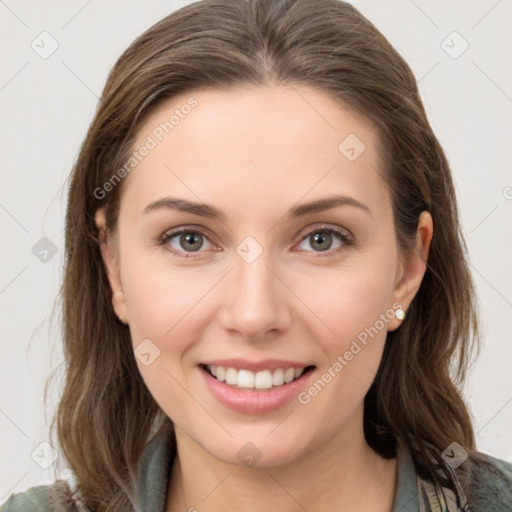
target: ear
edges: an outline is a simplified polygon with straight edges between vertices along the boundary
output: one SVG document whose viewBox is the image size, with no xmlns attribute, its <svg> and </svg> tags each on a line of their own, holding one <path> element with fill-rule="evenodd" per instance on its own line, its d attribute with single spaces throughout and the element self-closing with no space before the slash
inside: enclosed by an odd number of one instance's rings
<svg viewBox="0 0 512 512">
<path fill-rule="evenodd" d="M 104 208 L 99 208 L 95 214 L 95 222 L 98 229 L 98 237 L 100 241 L 100 246 L 102 258 L 110 285 L 112 292 L 112 304 L 115 312 L 121 322 L 126 323 L 128 322 L 126 303 L 125 296 L 120 275 L 120 268 L 118 255 L 112 241 L 108 235 L 106 223 L 106 216 Z"/>
<path fill-rule="evenodd" d="M 416 238 L 416 248 L 412 254 L 400 259 L 398 266 L 397 278 L 393 294 L 395 311 L 400 307 L 407 315 L 407 310 L 419 289 L 425 273 L 431 243 L 433 235 L 433 223 L 432 218 L 429 212 L 423 211 L 419 217 Z M 388 331 L 392 331 L 396 329 L 400 326 L 401 321 L 394 317 L 388 324 Z"/>
</svg>

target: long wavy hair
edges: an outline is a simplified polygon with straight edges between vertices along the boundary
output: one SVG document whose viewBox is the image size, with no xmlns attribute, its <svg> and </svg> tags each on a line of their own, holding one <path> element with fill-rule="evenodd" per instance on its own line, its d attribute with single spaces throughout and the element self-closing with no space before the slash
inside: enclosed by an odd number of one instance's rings
<svg viewBox="0 0 512 512">
<path fill-rule="evenodd" d="M 396 237 L 403 254 L 414 251 L 419 213 L 429 211 L 433 219 L 434 231 L 425 276 L 400 328 L 388 333 L 380 368 L 365 399 L 364 430 L 368 444 L 384 457 L 394 456 L 398 437 L 407 443 L 418 469 L 437 483 L 443 462 L 440 452 L 455 441 L 472 455 L 476 450 L 471 418 L 460 391 L 467 370 L 480 344 L 476 294 L 470 271 L 466 243 L 460 227 L 454 186 L 447 158 L 430 125 L 411 69 L 385 37 L 353 5 L 337 0 L 205 0 L 189 4 L 161 20 L 136 39 L 120 57 L 108 77 L 94 117 L 81 148 L 70 177 L 65 234 L 65 271 L 61 290 L 65 377 L 61 398 L 50 428 L 51 436 L 57 428 L 58 443 L 88 507 L 96 511 L 132 511 L 137 465 L 145 446 L 159 429 L 167 429 L 174 444 L 173 424 L 156 403 L 140 375 L 134 355 L 128 327 L 117 321 L 111 302 L 112 294 L 102 260 L 94 214 L 99 207 L 106 207 L 108 232 L 115 232 L 124 180 L 106 194 L 95 193 L 124 165 L 133 150 L 133 144 L 141 124 L 162 102 L 178 94 L 206 88 L 294 84 L 312 86 L 375 122 L 382 147 L 382 170 L 391 193 Z"/>
</svg>

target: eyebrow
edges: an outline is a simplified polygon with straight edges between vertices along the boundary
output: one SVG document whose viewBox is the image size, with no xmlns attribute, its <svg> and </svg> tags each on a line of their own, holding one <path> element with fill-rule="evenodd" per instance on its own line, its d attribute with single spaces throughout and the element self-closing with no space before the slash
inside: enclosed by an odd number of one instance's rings
<svg viewBox="0 0 512 512">
<path fill-rule="evenodd" d="M 172 197 L 166 197 L 150 203 L 144 208 L 143 215 L 155 210 L 168 209 L 193 214 L 207 218 L 222 221 L 226 221 L 226 216 L 224 212 L 208 204 L 192 202 L 188 200 Z M 299 205 L 292 208 L 283 216 L 288 220 L 319 212 L 341 206 L 349 206 L 356 207 L 366 212 L 371 216 L 372 213 L 369 207 L 352 197 L 340 195 L 335 195 Z"/>
</svg>

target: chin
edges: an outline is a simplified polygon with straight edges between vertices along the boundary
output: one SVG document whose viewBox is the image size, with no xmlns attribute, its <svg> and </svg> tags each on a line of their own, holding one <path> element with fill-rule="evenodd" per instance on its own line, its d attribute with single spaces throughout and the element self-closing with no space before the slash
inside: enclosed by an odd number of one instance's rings
<svg viewBox="0 0 512 512">
<path fill-rule="evenodd" d="M 227 464 L 238 466 L 269 468 L 285 465 L 304 455 L 310 445 L 303 432 L 292 433 L 284 429 L 278 433 L 279 426 L 273 433 L 272 428 L 254 429 L 244 429 L 244 434 L 236 433 L 236 437 L 231 438 L 226 435 L 212 439 L 211 435 L 208 439 L 197 439 L 196 442 L 214 458 Z"/>
</svg>

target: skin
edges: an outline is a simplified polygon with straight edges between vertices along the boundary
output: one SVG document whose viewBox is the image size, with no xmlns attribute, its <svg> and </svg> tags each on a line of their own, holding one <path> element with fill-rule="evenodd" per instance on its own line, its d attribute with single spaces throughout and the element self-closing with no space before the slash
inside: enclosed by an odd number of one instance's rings
<svg viewBox="0 0 512 512">
<path fill-rule="evenodd" d="M 198 363 L 213 358 L 238 357 L 254 360 L 277 358 L 305 362 L 317 366 L 305 389 L 321 376 L 347 349 L 360 332 L 371 326 L 397 302 L 406 310 L 421 285 L 433 231 L 432 219 L 426 211 L 419 218 L 415 253 L 406 257 L 397 250 L 391 201 L 376 148 L 378 134 L 373 124 L 312 87 L 265 86 L 226 91 L 207 89 L 177 96 L 161 105 L 142 125 L 135 147 L 139 147 L 159 124 L 193 96 L 199 105 L 138 164 L 123 184 L 118 230 L 106 239 L 104 210 L 96 212 L 96 222 L 104 241 L 102 253 L 112 290 L 115 313 L 129 324 L 134 348 L 148 338 L 161 352 L 148 367 L 137 360 L 139 370 L 152 395 L 176 426 L 178 454 L 169 483 L 166 510 L 230 511 L 391 511 L 396 487 L 396 459 L 385 460 L 370 448 L 363 435 L 363 401 L 379 366 L 387 332 L 399 328 L 401 322 L 394 317 L 306 406 L 293 400 L 275 412 L 256 415 L 235 412 L 216 401 L 199 375 Z M 167 195 L 210 204 L 226 213 L 224 222 L 163 208 L 143 213 L 148 204 Z M 347 205 L 289 220 L 283 216 L 291 207 L 336 193 L 350 196 L 367 205 L 372 213 Z M 325 224 L 347 230 L 357 242 L 336 253 L 344 243 L 333 233 L 332 243 L 315 244 L 314 233 Z M 180 234 L 162 246 L 158 241 L 166 231 L 183 226 L 202 231 L 196 245 L 180 245 Z M 355 161 L 349 161 L 337 148 L 348 134 L 356 134 L 367 148 Z M 252 264 L 240 257 L 235 248 L 249 235 L 264 249 Z M 250 440 L 262 454 L 255 467 L 244 467 L 236 453 Z M 169 251 L 169 245 L 191 258 L 180 257 Z"/>
</svg>

